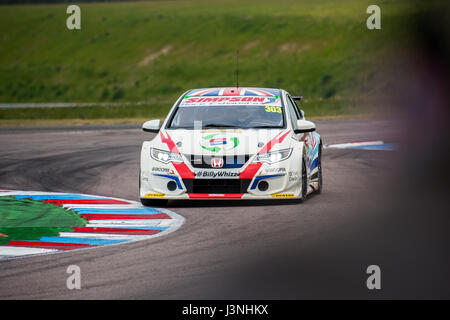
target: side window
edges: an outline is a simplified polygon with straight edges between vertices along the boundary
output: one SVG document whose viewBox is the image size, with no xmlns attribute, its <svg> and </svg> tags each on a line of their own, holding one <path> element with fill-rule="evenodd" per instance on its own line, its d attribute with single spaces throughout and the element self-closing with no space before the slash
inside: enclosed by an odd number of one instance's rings
<svg viewBox="0 0 450 320">
<path fill-rule="evenodd" d="M 293 128 L 296 128 L 296 121 L 300 119 L 300 115 L 299 114 L 296 106 L 289 95 L 286 96 L 287 107 L 288 107 L 292 125 Z"/>
<path fill-rule="evenodd" d="M 303 113 L 298 105 L 295 101 L 296 100 L 292 100 L 296 108 L 297 112 L 298 116 L 299 114 L 300 119 L 303 119 L 304 117 Z"/>
</svg>

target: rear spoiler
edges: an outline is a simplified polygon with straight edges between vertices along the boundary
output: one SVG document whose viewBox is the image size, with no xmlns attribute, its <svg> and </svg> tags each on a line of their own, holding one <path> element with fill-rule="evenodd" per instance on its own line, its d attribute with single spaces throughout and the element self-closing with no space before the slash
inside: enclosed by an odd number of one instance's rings
<svg viewBox="0 0 450 320">
<path fill-rule="evenodd" d="M 300 101 L 304 100 L 303 99 L 303 97 L 301 96 L 292 96 L 293 100 Z"/>
</svg>

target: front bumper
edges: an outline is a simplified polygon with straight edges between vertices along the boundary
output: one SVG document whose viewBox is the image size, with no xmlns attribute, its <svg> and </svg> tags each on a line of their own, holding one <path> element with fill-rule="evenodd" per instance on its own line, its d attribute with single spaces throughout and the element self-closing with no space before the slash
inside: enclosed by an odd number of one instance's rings
<svg viewBox="0 0 450 320">
<path fill-rule="evenodd" d="M 140 197 L 152 199 L 240 199 L 244 200 L 257 199 L 279 199 L 296 198 L 300 197 L 301 189 L 300 173 L 291 171 L 277 174 L 259 174 L 250 179 L 205 179 L 201 178 L 187 179 L 183 179 L 172 171 L 172 174 L 163 174 L 152 172 L 141 172 L 141 184 Z"/>
<path fill-rule="evenodd" d="M 206 165 L 201 161 L 195 163 L 195 157 L 183 155 L 184 163 L 173 162 L 165 163 L 149 157 L 151 145 L 145 142 L 141 154 L 141 171 L 140 198 L 145 199 L 239 199 L 245 200 L 249 199 L 276 199 L 301 198 L 301 176 L 302 150 L 301 145 L 293 149 L 292 153 L 289 158 L 272 164 L 265 162 L 253 162 L 253 156 L 246 153 L 238 158 L 231 156 L 232 162 L 228 161 L 230 156 L 226 156 L 226 160 L 223 168 L 211 168 L 210 164 Z M 245 163 L 240 165 L 241 157 Z M 207 156 L 202 155 L 203 160 Z"/>
</svg>

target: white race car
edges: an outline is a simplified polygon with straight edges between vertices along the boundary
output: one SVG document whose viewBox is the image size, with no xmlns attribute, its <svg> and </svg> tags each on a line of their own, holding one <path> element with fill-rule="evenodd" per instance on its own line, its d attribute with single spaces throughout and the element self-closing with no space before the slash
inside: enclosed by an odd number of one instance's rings
<svg viewBox="0 0 450 320">
<path fill-rule="evenodd" d="M 321 165 L 322 143 L 320 135 L 315 130 L 315 124 L 305 119 L 303 111 L 295 103 L 300 97 L 291 97 L 286 91 L 279 89 L 255 88 L 211 88 L 190 90 L 182 95 L 176 102 L 163 123 L 159 120 L 146 121 L 142 127 L 144 131 L 157 133 L 153 140 L 144 142 L 141 151 L 139 186 L 141 202 L 145 205 L 163 205 L 167 200 L 180 199 L 285 199 L 289 198 L 306 200 L 307 195 L 313 192 L 321 193 L 322 187 L 322 170 Z"/>
</svg>

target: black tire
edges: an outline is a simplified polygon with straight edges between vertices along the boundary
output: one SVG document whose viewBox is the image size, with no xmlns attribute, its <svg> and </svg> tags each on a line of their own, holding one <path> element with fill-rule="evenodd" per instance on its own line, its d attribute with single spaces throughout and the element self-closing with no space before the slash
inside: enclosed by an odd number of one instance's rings
<svg viewBox="0 0 450 320">
<path fill-rule="evenodd" d="M 304 158 L 302 161 L 302 188 L 300 201 L 302 202 L 306 201 L 307 197 L 308 183 L 307 171 L 306 166 L 306 162 Z"/>
<path fill-rule="evenodd" d="M 315 190 L 315 193 L 320 194 L 322 191 L 323 187 L 323 183 L 322 166 L 322 160 L 321 162 L 322 156 L 322 143 L 319 148 L 319 153 L 318 157 L 319 161 L 318 168 L 318 189 Z"/>
<path fill-rule="evenodd" d="M 140 199 L 141 203 L 145 206 L 158 207 L 162 207 L 167 205 L 168 200 L 162 199 Z"/>
</svg>

